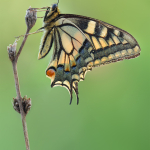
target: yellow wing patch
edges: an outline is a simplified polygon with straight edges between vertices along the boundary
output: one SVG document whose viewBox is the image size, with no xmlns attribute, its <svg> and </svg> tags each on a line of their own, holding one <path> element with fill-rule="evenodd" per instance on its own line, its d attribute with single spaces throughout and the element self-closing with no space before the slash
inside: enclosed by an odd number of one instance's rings
<svg viewBox="0 0 150 150">
<path fill-rule="evenodd" d="M 93 36 L 92 35 L 92 40 L 96 50 L 102 48 L 100 44 L 97 39 Z"/>
<path fill-rule="evenodd" d="M 88 24 L 88 26 L 84 31 L 88 33 L 93 34 L 95 33 L 95 29 L 96 23 L 95 21 L 89 21 Z"/>
</svg>

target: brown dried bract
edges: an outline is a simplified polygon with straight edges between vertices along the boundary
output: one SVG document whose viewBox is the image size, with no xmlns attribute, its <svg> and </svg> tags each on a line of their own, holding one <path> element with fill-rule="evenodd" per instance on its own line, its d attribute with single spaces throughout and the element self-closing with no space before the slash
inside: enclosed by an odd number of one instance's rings
<svg viewBox="0 0 150 150">
<path fill-rule="evenodd" d="M 35 24 L 37 19 L 37 13 L 36 9 L 29 7 L 29 8 L 26 12 L 26 17 L 25 15 L 26 24 L 29 31 Z"/>
<path fill-rule="evenodd" d="M 22 99 L 22 101 L 23 109 L 26 115 L 27 115 L 27 114 L 29 111 L 31 107 L 31 99 L 26 97 L 25 95 Z M 19 103 L 17 98 L 13 98 L 13 107 L 19 114 L 20 112 Z"/>
</svg>

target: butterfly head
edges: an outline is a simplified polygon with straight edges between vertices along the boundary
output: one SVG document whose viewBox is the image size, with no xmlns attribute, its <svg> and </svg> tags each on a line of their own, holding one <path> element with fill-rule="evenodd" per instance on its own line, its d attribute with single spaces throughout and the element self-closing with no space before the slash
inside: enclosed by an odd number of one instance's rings
<svg viewBox="0 0 150 150">
<path fill-rule="evenodd" d="M 60 12 L 58 8 L 58 3 L 57 3 L 55 4 L 54 4 L 50 7 L 48 7 L 46 12 L 45 15 L 44 19 L 44 23 L 49 23 L 55 19 L 55 17 L 56 19 L 58 15 L 59 17 Z"/>
</svg>

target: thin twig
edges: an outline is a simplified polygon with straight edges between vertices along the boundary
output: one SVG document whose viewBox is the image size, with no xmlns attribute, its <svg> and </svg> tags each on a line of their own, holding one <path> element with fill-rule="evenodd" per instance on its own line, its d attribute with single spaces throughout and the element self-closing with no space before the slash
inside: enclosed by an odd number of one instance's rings
<svg viewBox="0 0 150 150">
<path fill-rule="evenodd" d="M 27 29 L 27 30 L 22 43 L 16 56 L 16 63 L 18 59 L 18 57 L 19 57 L 22 50 L 27 39 L 29 31 L 29 29 Z"/>
<path fill-rule="evenodd" d="M 25 141 L 26 146 L 26 150 L 30 150 L 29 143 L 28 133 L 27 128 L 26 119 L 26 115 L 23 109 L 22 100 L 21 94 L 20 91 L 19 82 L 17 70 L 17 60 L 13 61 L 12 63 L 14 75 L 15 84 L 17 96 L 17 99 L 19 103 L 20 112 L 22 121 L 23 128 Z"/>
</svg>

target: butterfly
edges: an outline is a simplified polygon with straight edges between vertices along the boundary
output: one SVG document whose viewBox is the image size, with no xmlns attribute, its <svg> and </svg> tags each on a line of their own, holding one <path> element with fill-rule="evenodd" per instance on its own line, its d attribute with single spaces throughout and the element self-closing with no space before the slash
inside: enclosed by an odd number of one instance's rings
<svg viewBox="0 0 150 150">
<path fill-rule="evenodd" d="M 85 77 L 85 74 L 93 68 L 98 66 L 108 64 L 114 62 L 120 61 L 124 59 L 129 59 L 134 58 L 140 55 L 140 46 L 132 35 L 125 31 L 119 28 L 99 20 L 83 16 L 71 14 L 61 14 L 58 7 L 58 3 L 51 5 L 51 7 L 47 7 L 47 10 L 44 17 L 44 26 L 41 28 L 44 29 L 44 34 L 41 41 L 39 54 L 38 55 L 38 59 L 44 58 L 48 54 L 54 44 L 53 54 L 45 74 L 51 79 L 51 87 L 58 86 L 63 86 L 67 88 L 70 94 L 70 105 L 72 101 L 72 93 L 74 89 L 77 99 L 77 104 L 79 103 L 78 90 L 78 85 L 79 81 L 83 81 Z"/>
</svg>

